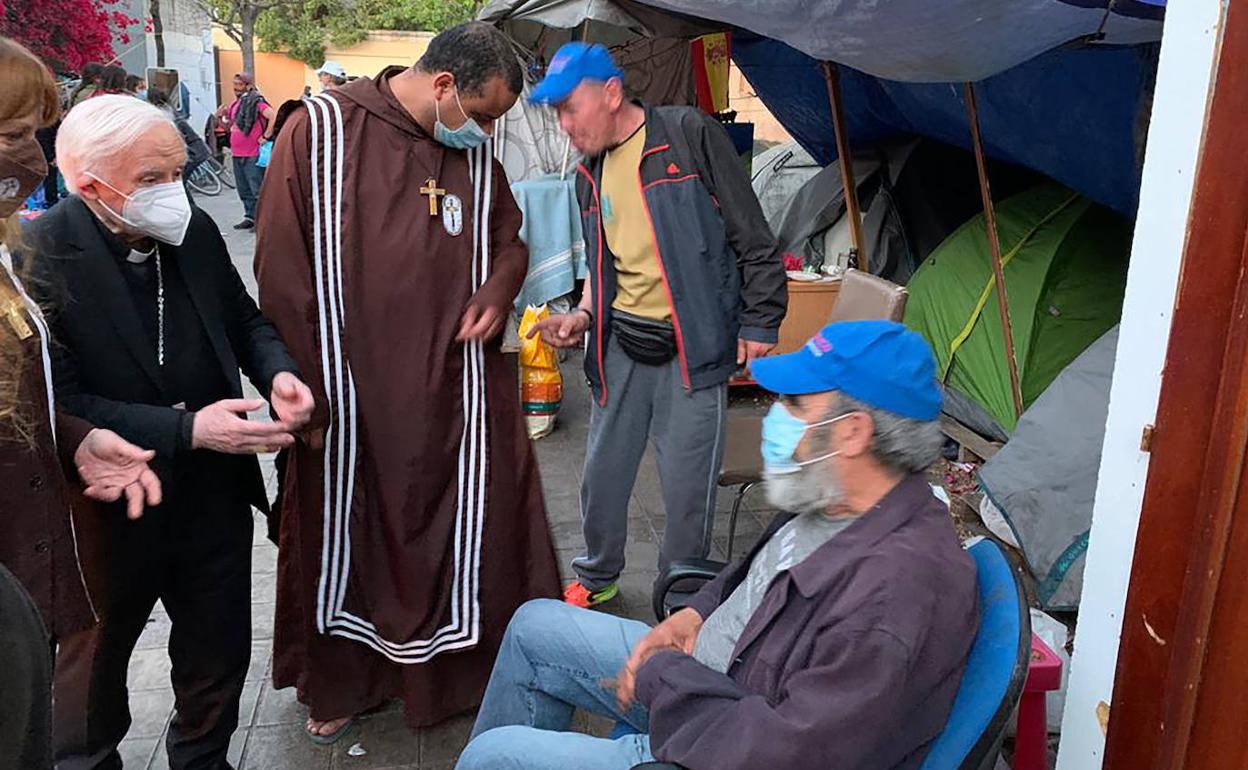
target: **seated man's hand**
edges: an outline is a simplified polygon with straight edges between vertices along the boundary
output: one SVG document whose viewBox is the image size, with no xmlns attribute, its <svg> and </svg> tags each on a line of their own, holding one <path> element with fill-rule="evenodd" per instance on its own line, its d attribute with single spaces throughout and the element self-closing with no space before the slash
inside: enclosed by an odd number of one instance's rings
<svg viewBox="0 0 1248 770">
<path fill-rule="evenodd" d="M 275 451 L 293 444 L 294 438 L 284 422 L 271 422 L 249 421 L 243 415 L 247 412 L 261 409 L 264 405 L 263 400 L 227 399 L 212 404 L 195 413 L 192 435 L 192 449 L 206 449 L 229 454 L 252 454 Z"/>
<path fill-rule="evenodd" d="M 271 389 L 270 402 L 279 420 L 287 425 L 290 430 L 297 430 L 306 424 L 312 415 L 314 407 L 314 399 L 309 387 L 290 372 L 281 372 L 273 378 Z"/>
<path fill-rule="evenodd" d="M 142 515 L 144 506 L 157 506 L 162 500 L 161 482 L 147 464 L 156 454 L 129 443 L 113 431 L 98 428 L 89 432 L 75 451 L 74 460 L 81 480 L 86 487 L 84 493 L 89 498 L 104 502 L 114 502 L 124 494 L 127 501 L 127 514 L 130 519 L 137 519 Z"/>
<path fill-rule="evenodd" d="M 686 608 L 677 612 L 650 631 L 637 645 L 616 680 L 617 698 L 623 711 L 629 708 L 634 700 L 636 676 L 642 665 L 657 652 L 664 650 L 674 650 L 687 654 L 692 654 L 698 634 L 703 624 L 703 618 L 694 610 Z"/>
</svg>

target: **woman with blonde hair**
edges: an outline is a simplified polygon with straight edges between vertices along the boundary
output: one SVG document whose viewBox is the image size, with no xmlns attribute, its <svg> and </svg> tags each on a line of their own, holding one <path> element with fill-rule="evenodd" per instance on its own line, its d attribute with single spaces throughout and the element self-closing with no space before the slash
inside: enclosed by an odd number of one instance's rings
<svg viewBox="0 0 1248 770">
<path fill-rule="evenodd" d="M 39 618 L 27 613 L 27 624 L 7 612 L 0 624 L 0 647 L 8 650 L 1 690 L 6 693 L 6 713 L 0 721 L 0 746 L 17 748 L 14 768 L 51 767 L 46 734 L 50 696 L 51 641 L 92 625 L 96 618 L 80 568 L 70 506 L 77 486 L 90 498 L 112 502 L 126 496 L 132 518 L 142 514 L 143 505 L 159 503 L 160 483 L 146 464 L 152 455 L 110 432 L 57 412 L 52 389 L 48 331 L 40 310 L 25 292 L 13 256 L 23 250 L 18 212 L 26 198 L 43 182 L 48 168 L 34 131 L 54 122 L 60 114 L 59 94 L 47 69 L 31 52 L 10 39 L 0 37 L 0 154 L 0 608 L 14 612 L 24 606 L 37 608 L 46 637 L 34 647 L 13 636 L 40 629 Z M 11 583 L 14 576 L 25 590 L 26 597 Z"/>
</svg>

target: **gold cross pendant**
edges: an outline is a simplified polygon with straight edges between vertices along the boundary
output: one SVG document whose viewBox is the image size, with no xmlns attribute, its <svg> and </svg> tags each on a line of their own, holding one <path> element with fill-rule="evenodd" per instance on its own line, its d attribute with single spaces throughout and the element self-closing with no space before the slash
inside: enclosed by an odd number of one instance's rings
<svg viewBox="0 0 1248 770">
<path fill-rule="evenodd" d="M 33 331 L 27 322 L 21 307 L 16 300 L 12 300 L 9 304 L 5 312 L 9 322 L 19 340 L 25 340 L 29 338 L 33 335 Z"/>
<path fill-rule="evenodd" d="M 430 216 L 437 216 L 438 212 L 438 196 L 446 196 L 446 189 L 438 188 L 436 179 L 431 177 L 426 180 L 425 186 L 420 188 L 420 193 L 429 196 L 429 210 Z"/>
</svg>

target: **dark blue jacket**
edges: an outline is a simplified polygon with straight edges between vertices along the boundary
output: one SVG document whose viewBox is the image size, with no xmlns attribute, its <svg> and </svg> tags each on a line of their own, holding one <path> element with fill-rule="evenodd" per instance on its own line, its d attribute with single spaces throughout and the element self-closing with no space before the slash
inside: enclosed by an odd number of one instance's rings
<svg viewBox="0 0 1248 770">
<path fill-rule="evenodd" d="M 774 344 L 787 307 L 786 276 L 778 249 L 739 156 L 726 132 L 713 118 L 694 107 L 646 107 L 646 141 L 638 173 L 670 305 L 685 388 L 695 390 L 725 383 L 736 369 L 737 339 Z M 581 208 L 588 255 L 595 325 L 591 331 L 585 366 L 590 385 L 601 404 L 607 400 L 603 356 L 611 330 L 611 310 L 616 290 L 615 259 L 606 242 L 600 215 L 602 155 L 578 165 L 577 193 Z"/>
<path fill-rule="evenodd" d="M 975 564 L 960 546 L 946 507 L 935 499 L 922 473 L 899 482 L 876 506 L 797 565 L 775 578 L 737 643 L 727 675 L 711 669 L 681 652 L 659 651 L 637 671 L 636 699 L 648 709 L 652 752 L 661 760 L 689 767 L 722 770 L 896 770 L 917 768 L 948 718 L 978 621 Z M 706 586 L 690 604 L 705 619 L 739 586 L 760 546 L 793 516 L 781 514 L 745 560 Z"/>
</svg>

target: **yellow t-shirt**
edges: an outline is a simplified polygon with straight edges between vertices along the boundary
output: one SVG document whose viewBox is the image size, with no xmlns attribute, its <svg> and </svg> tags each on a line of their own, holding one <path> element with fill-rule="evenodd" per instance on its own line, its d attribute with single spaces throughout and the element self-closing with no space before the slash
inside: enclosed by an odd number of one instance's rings
<svg viewBox="0 0 1248 770">
<path fill-rule="evenodd" d="M 671 312 L 663 282 L 651 224 L 646 212 L 639 173 L 640 162 L 645 143 L 646 132 L 644 124 L 632 137 L 605 155 L 602 177 L 601 214 L 607 243 L 615 257 L 617 280 L 617 293 L 613 304 L 614 308 L 640 317 L 663 321 L 671 320 Z"/>
</svg>

